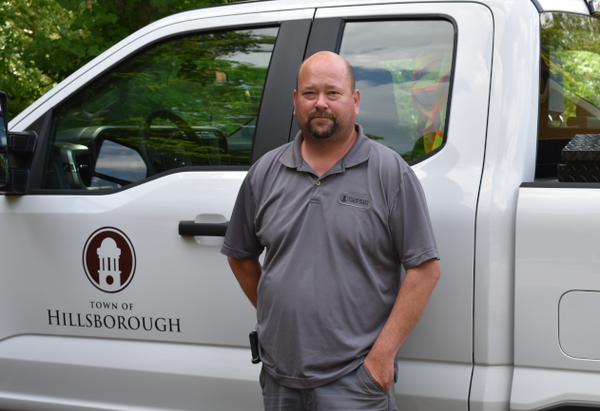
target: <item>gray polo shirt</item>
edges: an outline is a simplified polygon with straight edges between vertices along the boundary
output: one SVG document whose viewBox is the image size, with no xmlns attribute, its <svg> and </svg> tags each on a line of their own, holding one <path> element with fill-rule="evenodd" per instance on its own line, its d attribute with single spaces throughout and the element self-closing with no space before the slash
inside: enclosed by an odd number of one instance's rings
<svg viewBox="0 0 600 411">
<path fill-rule="evenodd" d="M 263 270 L 258 287 L 257 328 L 265 371 L 280 384 L 291 388 L 310 389 L 334 381 L 358 367 L 372 346 L 390 313 L 400 287 L 400 265 L 408 269 L 438 256 L 424 195 L 417 177 L 403 159 L 390 149 L 367 138 L 358 125 L 359 137 L 346 155 L 320 178 L 302 158 L 300 152 L 301 134 L 295 140 L 266 154 L 250 170 L 241 187 L 222 249 L 223 254 L 240 259 L 257 258 L 266 247 Z"/>
</svg>

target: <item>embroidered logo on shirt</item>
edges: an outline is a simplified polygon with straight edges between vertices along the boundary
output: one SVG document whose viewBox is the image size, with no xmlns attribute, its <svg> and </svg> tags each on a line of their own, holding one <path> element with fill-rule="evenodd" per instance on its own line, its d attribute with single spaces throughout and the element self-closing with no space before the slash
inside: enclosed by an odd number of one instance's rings
<svg viewBox="0 0 600 411">
<path fill-rule="evenodd" d="M 340 195 L 338 201 L 340 204 L 359 208 L 364 209 L 370 209 L 372 199 L 370 195 L 366 194 L 349 192 L 345 192 Z"/>
</svg>

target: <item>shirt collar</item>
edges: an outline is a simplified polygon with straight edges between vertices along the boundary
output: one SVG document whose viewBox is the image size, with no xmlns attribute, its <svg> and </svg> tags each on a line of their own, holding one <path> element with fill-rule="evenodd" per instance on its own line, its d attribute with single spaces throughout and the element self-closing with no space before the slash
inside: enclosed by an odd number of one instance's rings
<svg viewBox="0 0 600 411">
<path fill-rule="evenodd" d="M 371 140 L 365 136 L 361 125 L 356 122 L 355 126 L 358 133 L 357 139 L 348 152 L 327 172 L 323 176 L 337 172 L 342 172 L 346 169 L 362 163 L 368 160 L 371 150 Z M 303 138 L 300 130 L 294 140 L 284 151 L 280 158 L 280 162 L 288 168 L 295 168 L 299 171 L 311 171 L 310 167 L 305 163 L 301 156 L 300 147 Z"/>
</svg>

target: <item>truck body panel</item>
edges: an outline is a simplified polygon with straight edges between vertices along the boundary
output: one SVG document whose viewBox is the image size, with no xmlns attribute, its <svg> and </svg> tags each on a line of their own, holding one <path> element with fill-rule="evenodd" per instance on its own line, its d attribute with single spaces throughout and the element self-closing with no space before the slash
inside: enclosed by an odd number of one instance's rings
<svg viewBox="0 0 600 411">
<path fill-rule="evenodd" d="M 320 50 L 336 51 L 353 65 L 363 98 L 358 120 L 368 134 L 409 161 L 425 191 L 441 259 L 442 276 L 421 319 L 400 350 L 396 398 L 401 410 L 479 411 L 600 409 L 600 330 L 596 314 L 600 308 L 595 239 L 600 183 L 558 183 L 555 164 L 566 141 L 576 132 L 593 133 L 600 123 L 600 103 L 574 89 L 589 80 L 569 71 L 575 65 L 600 69 L 593 36 L 581 43 L 574 28 L 579 22 L 596 34 L 588 3 L 582 0 L 456 1 L 339 0 L 299 2 L 275 0 L 193 10 L 160 20 L 132 34 L 71 75 L 10 122 L 8 135 L 34 131 L 38 142 L 25 167 L 29 175 L 23 190 L 5 189 L 0 202 L 1 315 L 0 320 L 0 410 L 192 410 L 262 410 L 258 366 L 251 364 L 247 333 L 255 327 L 255 311 L 243 294 L 219 249 L 238 191 L 249 167 L 267 151 L 292 139 L 298 129 L 292 114 L 292 97 L 297 67 L 303 59 Z M 3 138 L 0 155 L 11 173 L 22 166 Z"/>
</svg>

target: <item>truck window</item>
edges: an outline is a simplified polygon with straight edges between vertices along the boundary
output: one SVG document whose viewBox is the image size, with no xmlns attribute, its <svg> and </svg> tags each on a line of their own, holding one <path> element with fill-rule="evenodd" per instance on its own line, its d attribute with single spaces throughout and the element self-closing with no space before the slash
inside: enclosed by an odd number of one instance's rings
<svg viewBox="0 0 600 411">
<path fill-rule="evenodd" d="M 6 153 L 7 139 L 7 135 L 5 127 L 5 122 L 4 118 L 7 118 L 8 113 L 4 113 L 0 108 L 0 181 L 6 181 L 7 177 L 8 161 Z"/>
<path fill-rule="evenodd" d="M 541 17 L 541 51 L 539 127 L 536 172 L 536 180 L 557 180 L 557 165 L 562 162 L 562 150 L 576 134 L 600 134 L 600 83 L 597 78 L 600 71 L 600 20 L 588 16 L 559 13 L 543 13 Z"/>
<path fill-rule="evenodd" d="M 277 27 L 260 29 L 207 33 L 169 40 L 144 50 L 93 82 L 56 109 L 52 137 L 47 153 L 42 188 L 62 190 L 107 190 L 119 188 L 155 175 L 184 167 L 224 167 L 236 165 L 249 165 L 256 121 L 267 71 L 278 31 Z"/>
<path fill-rule="evenodd" d="M 449 103 L 454 45 L 454 27 L 450 22 L 443 20 L 347 22 L 344 31 L 340 54 L 348 60 L 355 70 L 357 87 L 361 92 L 361 106 L 357 122 L 362 125 L 367 136 L 380 142 L 396 151 L 408 162 L 413 163 L 438 150 L 442 147 L 447 137 L 446 117 Z"/>
</svg>

